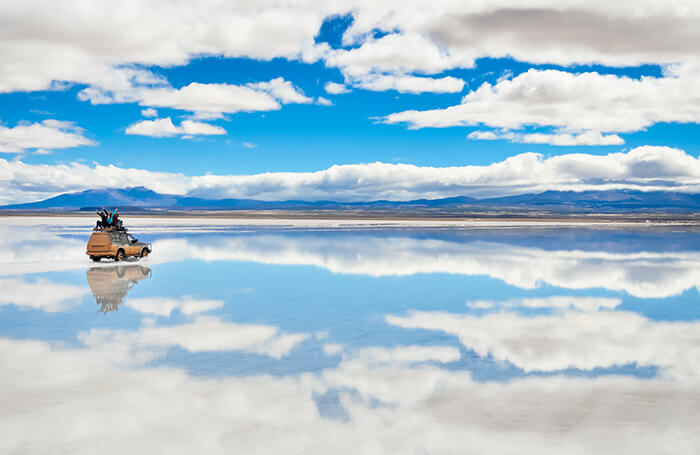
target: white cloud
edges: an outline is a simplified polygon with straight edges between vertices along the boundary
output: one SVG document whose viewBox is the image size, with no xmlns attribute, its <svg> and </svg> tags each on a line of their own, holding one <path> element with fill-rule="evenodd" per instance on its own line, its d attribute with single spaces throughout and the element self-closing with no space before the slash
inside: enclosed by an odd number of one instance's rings
<svg viewBox="0 0 700 455">
<path fill-rule="evenodd" d="M 80 99 L 89 100 L 94 104 L 137 102 L 142 105 L 151 107 L 141 112 L 156 113 L 152 107 L 163 107 L 194 112 L 198 118 L 218 118 L 225 114 L 244 112 L 279 110 L 282 104 L 296 103 L 309 104 L 314 100 L 306 96 L 289 82 L 279 77 L 266 82 L 259 82 L 242 85 L 209 83 L 205 84 L 194 82 L 176 89 L 164 82 L 156 86 L 148 86 L 132 84 L 126 84 L 114 90 L 107 90 L 91 87 L 80 92 Z"/>
<path fill-rule="evenodd" d="M 470 450 L 496 454 L 528 452 L 546 455 L 585 453 L 613 454 L 629 452 L 640 453 L 696 453 L 700 440 L 696 431 L 700 398 L 695 380 L 642 379 L 619 376 L 580 378 L 559 376 L 516 379 L 503 383 L 476 381 L 467 372 L 417 364 L 367 364 L 357 360 L 345 361 L 318 374 L 225 376 L 213 378 L 191 375 L 181 367 L 143 367 L 134 354 L 114 344 L 71 347 L 31 340 L 0 339 L 0 357 L 7 366 L 0 380 L 0 398 L 6 411 L 0 419 L 6 432 L 0 444 L 2 452 L 45 453 L 58 446 L 78 455 L 99 451 L 106 454 L 133 453 L 163 449 L 178 454 L 204 448 L 211 454 L 238 452 L 258 454 L 287 452 L 352 454 L 359 453 L 458 453 Z M 313 397 L 330 391 L 335 392 L 348 419 L 325 419 Z M 80 423 L 88 420 L 110 424 L 86 427 Z M 37 438 L 35 428 L 42 428 L 42 438 Z M 625 423 L 625 431 L 620 431 L 620 421 Z"/>
<path fill-rule="evenodd" d="M 82 298 L 90 292 L 83 287 L 54 282 L 41 278 L 31 281 L 21 278 L 0 279 L 0 305 L 13 305 L 42 310 L 48 312 L 64 311 L 70 308 L 78 306 L 82 303 Z"/>
<path fill-rule="evenodd" d="M 488 277 L 522 289 L 538 289 L 544 286 L 578 290 L 597 288 L 626 293 L 639 298 L 664 298 L 700 289 L 700 254 L 683 241 L 684 250 L 679 249 L 671 236 L 666 243 L 659 243 L 659 237 L 652 234 L 643 241 L 650 249 L 637 245 L 617 252 L 598 248 L 599 240 L 592 245 L 574 243 L 567 237 L 568 249 L 515 245 L 496 231 L 493 236 L 471 242 L 454 241 L 432 238 L 421 239 L 401 236 L 380 236 L 343 234 L 332 239 L 318 236 L 298 237 L 265 233 L 239 237 L 220 237 L 214 233 L 230 228 L 230 220 L 208 220 L 203 226 L 201 220 L 182 219 L 166 221 L 153 218 L 132 218 L 127 221 L 134 231 L 147 236 L 167 232 L 174 236 L 189 233 L 210 233 L 206 240 L 177 237 L 153 241 L 156 254 L 146 259 L 146 265 L 193 259 L 203 261 L 241 261 L 268 264 L 308 265 L 322 268 L 338 274 L 351 274 L 378 277 L 436 273 Z M 63 218 L 58 221 L 8 217 L 0 220 L 0 276 L 14 276 L 85 268 L 90 264 L 84 253 L 85 242 L 72 236 L 58 236 L 55 231 L 73 234 L 78 229 L 89 229 L 92 223 L 82 218 Z M 532 298 L 500 302 L 470 302 L 470 305 L 493 308 L 526 307 L 575 308 L 581 310 L 617 307 L 617 298 L 554 296 L 544 300 Z M 301 227 L 343 229 L 349 226 L 377 227 L 371 223 L 357 224 L 343 222 L 302 224 Z M 278 222 L 247 222 L 251 226 L 289 226 L 290 220 Z M 114 264 L 104 263 L 97 267 L 109 270 Z M 554 245 L 561 241 L 561 237 L 552 237 Z"/>
<path fill-rule="evenodd" d="M 141 115 L 145 117 L 158 117 L 158 113 L 156 109 L 151 108 L 148 108 L 141 110 Z"/>
<path fill-rule="evenodd" d="M 281 235 L 262 235 L 221 239 L 207 243 L 173 239 L 155 242 L 161 260 L 176 260 L 185 257 L 206 261 L 240 261 L 286 265 L 310 265 L 323 268 L 335 273 L 380 277 L 438 273 L 489 277 L 523 289 L 536 289 L 546 285 L 569 289 L 603 288 L 612 291 L 622 291 L 639 298 L 662 298 L 680 294 L 691 289 L 700 289 L 700 256 L 696 251 L 662 252 L 637 250 L 633 252 L 612 252 L 575 246 L 570 250 L 520 246 L 495 239 L 465 243 L 455 241 L 427 240 L 399 237 L 346 236 L 342 238 L 329 240 L 323 238 L 299 239 Z M 613 299 L 580 299 L 569 297 L 558 297 L 547 301 L 523 300 L 516 303 L 525 307 L 552 306 L 580 308 L 613 307 L 618 302 Z M 178 253 L 168 257 L 169 251 Z"/>
<path fill-rule="evenodd" d="M 469 139 L 480 140 L 496 140 L 501 138 L 501 136 L 492 131 L 482 131 L 478 130 L 471 133 L 468 136 Z"/>
<path fill-rule="evenodd" d="M 278 327 L 267 325 L 243 324 L 227 322 L 215 317 L 197 316 L 192 322 L 179 325 L 158 327 L 154 326 L 143 327 L 136 331 L 125 330 L 93 329 L 80 335 L 80 340 L 88 346 L 107 344 L 118 344 L 133 350 L 142 350 L 145 358 L 151 358 L 154 350 L 177 346 L 190 352 L 216 352 L 239 351 L 264 355 L 278 359 L 287 356 L 291 350 L 309 338 L 310 334 L 281 332 Z M 215 308 L 218 304 L 208 300 L 205 304 L 190 301 L 190 306 L 186 302 L 180 307 L 191 314 Z M 156 314 L 166 315 L 166 313 L 158 313 L 153 301 L 143 301 L 133 308 Z"/>
<path fill-rule="evenodd" d="M 599 132 L 589 131 L 578 134 L 560 133 L 553 134 L 535 133 L 527 134 L 511 132 L 475 131 L 468 135 L 468 139 L 483 140 L 491 140 L 504 139 L 512 142 L 546 144 L 561 146 L 590 145 L 620 145 L 625 142 L 620 136 L 613 134 L 603 135 Z"/>
<path fill-rule="evenodd" d="M 513 299 L 502 301 L 471 301 L 466 303 L 469 308 L 482 309 L 496 309 L 520 307 L 525 308 L 544 308 L 565 309 L 574 308 L 581 311 L 596 311 L 600 309 L 612 309 L 621 304 L 621 300 L 617 298 L 595 297 L 560 296 L 548 296 L 550 297 Z"/>
<path fill-rule="evenodd" d="M 325 344 L 324 344 L 322 349 L 325 355 L 326 355 L 330 356 L 337 355 L 343 352 L 344 348 L 341 344 L 333 343 L 327 343 Z"/>
<path fill-rule="evenodd" d="M 260 82 L 247 84 L 248 87 L 266 92 L 284 104 L 295 103 L 308 104 L 313 102 L 313 99 L 306 96 L 298 89 L 293 86 L 290 82 L 279 77 L 266 82 Z"/>
<path fill-rule="evenodd" d="M 214 55 L 234 58 L 243 57 L 266 60 L 278 57 L 309 60 L 318 54 L 314 40 L 324 17 L 333 11 L 319 3 L 278 2 L 266 1 L 250 4 L 225 4 L 209 1 L 196 5 L 181 4 L 177 5 L 132 2 L 125 6 L 97 0 L 88 8 L 81 7 L 70 1 L 62 0 L 48 4 L 32 0 L 22 9 L 0 4 L 0 14 L 6 21 L 0 40 L 0 53 L 4 56 L 0 66 L 0 92 L 42 90 L 50 88 L 53 81 L 67 81 L 101 87 L 104 80 L 124 65 L 163 66 L 185 65 L 190 59 L 205 55 Z M 55 18 L 72 17 L 71 25 Z"/>
<path fill-rule="evenodd" d="M 415 345 L 411 346 L 399 346 L 391 348 L 370 347 L 361 349 L 347 356 L 350 360 L 359 360 L 366 364 L 408 364 L 426 362 L 433 362 L 448 363 L 457 361 L 462 357 L 459 349 L 449 346 L 428 346 Z"/>
<path fill-rule="evenodd" d="M 338 83 L 332 82 L 327 82 L 324 87 L 325 91 L 329 94 L 335 95 L 349 93 L 350 89 L 346 85 Z"/>
<path fill-rule="evenodd" d="M 538 371 L 552 372 L 572 368 L 587 370 L 633 364 L 642 367 L 657 366 L 663 368 L 663 374 L 675 377 L 692 377 L 697 379 L 700 362 L 697 347 L 700 342 L 700 323 L 696 321 L 654 321 L 632 312 L 610 311 L 577 311 L 566 310 L 550 315 L 522 316 L 515 313 L 503 312 L 488 314 L 479 317 L 441 312 L 411 312 L 406 316 L 387 316 L 387 323 L 403 328 L 435 330 L 457 336 L 465 347 L 474 351 L 481 357 L 491 356 L 498 361 L 507 361 L 527 372 Z"/>
<path fill-rule="evenodd" d="M 125 305 L 133 310 L 149 314 L 154 314 L 162 316 L 170 316 L 173 310 L 177 310 L 186 315 L 196 314 L 216 309 L 222 308 L 225 303 L 221 300 L 213 300 L 195 299 L 190 297 L 178 298 L 156 297 L 147 298 L 127 299 Z"/>
<path fill-rule="evenodd" d="M 128 127 L 126 130 L 126 135 L 139 135 L 155 137 L 167 137 L 181 134 L 181 130 L 173 124 L 170 117 L 160 119 L 140 121 Z"/>
<path fill-rule="evenodd" d="M 250 142 L 243 142 L 241 145 L 245 148 L 252 149 L 257 148 L 258 146 L 257 144 Z"/>
<path fill-rule="evenodd" d="M 97 145 L 94 141 L 86 137 L 83 129 L 71 122 L 48 119 L 38 123 L 21 123 L 11 128 L 0 124 L 0 153 L 22 153 L 29 150 L 35 150 L 39 152 L 90 145 Z"/>
<path fill-rule="evenodd" d="M 638 79 L 593 73 L 575 74 L 557 70 L 530 70 L 512 79 L 503 80 L 494 85 L 487 83 L 464 96 L 461 104 L 447 108 L 422 111 L 406 111 L 388 115 L 383 121 L 390 123 L 405 123 L 413 128 L 485 125 L 496 128 L 515 129 L 531 125 L 558 127 L 574 131 L 588 131 L 585 135 L 577 136 L 515 135 L 524 142 L 551 143 L 558 145 L 574 145 L 593 142 L 620 143 L 618 136 L 600 136 L 598 132 L 627 132 L 636 131 L 660 122 L 700 123 L 700 108 L 694 100 L 700 93 L 700 81 L 691 67 L 680 67 L 664 77 L 645 77 Z"/>
<path fill-rule="evenodd" d="M 250 87 L 227 84 L 208 84 L 192 83 L 179 89 L 168 88 L 149 90 L 140 94 L 140 104 L 148 106 L 171 108 L 195 112 L 203 116 L 218 117 L 222 113 L 229 113 L 278 110 L 282 105 L 267 91 L 254 89 Z"/>
<path fill-rule="evenodd" d="M 498 0 L 487 2 L 451 2 L 446 1 L 401 3 L 402 8 L 395 2 L 365 3 L 354 11 L 355 19 L 343 38 L 346 44 L 373 43 L 372 32 L 376 29 L 391 33 L 390 38 L 400 34 L 402 42 L 413 39 L 417 50 L 414 67 L 427 71 L 436 71 L 455 65 L 468 66 L 475 58 L 511 56 L 519 61 L 567 65 L 578 63 L 599 63 L 615 66 L 633 66 L 646 63 L 673 63 L 698 57 L 691 43 L 699 41 L 700 33 L 693 23 L 700 15 L 698 4 L 679 1 L 666 2 L 662 5 L 651 0 L 610 4 L 602 1 L 560 3 L 553 0 L 519 2 L 515 5 L 507 0 Z M 397 60 L 403 48 L 385 58 Z M 434 50 L 430 54 L 428 45 L 432 45 L 441 52 Z M 426 42 L 424 51 L 420 46 L 420 38 Z M 652 36 L 649 30 L 654 30 L 656 37 L 663 36 L 661 40 Z M 426 58 L 426 64 L 416 61 L 421 57 Z"/>
<path fill-rule="evenodd" d="M 680 150 L 666 147 L 641 146 L 629 151 L 602 155 L 576 153 L 544 158 L 541 154 L 525 153 L 489 165 L 452 167 L 423 167 L 405 164 L 376 163 L 333 166 L 329 169 L 313 172 L 284 172 L 249 175 L 216 175 L 188 176 L 98 165 L 90 166 L 80 163 L 65 165 L 32 165 L 17 161 L 0 160 L 0 183 L 7 189 L 3 195 L 6 203 L 33 200 L 64 192 L 98 188 L 144 186 L 159 192 L 213 198 L 249 198 L 265 200 L 303 199 L 310 200 L 372 200 L 383 199 L 404 200 L 465 195 L 483 197 L 542 192 L 548 190 L 598 190 L 621 189 L 671 191 L 700 193 L 700 160 Z"/>
<path fill-rule="evenodd" d="M 191 120 L 185 120 L 181 122 L 180 126 L 175 126 L 170 117 L 160 119 L 139 121 L 126 129 L 126 135 L 138 135 L 154 137 L 170 137 L 178 135 L 188 136 L 201 135 L 225 135 L 226 131 L 221 127 Z"/>
<path fill-rule="evenodd" d="M 332 106 L 333 104 L 331 101 L 323 97 L 318 97 L 315 103 L 323 106 Z"/>
<path fill-rule="evenodd" d="M 373 74 L 365 77 L 361 77 L 354 81 L 354 85 L 361 88 L 374 91 L 383 91 L 394 90 L 403 93 L 411 93 L 416 94 L 425 92 L 440 93 L 454 93 L 462 91 L 464 84 L 463 80 L 449 76 L 441 78 L 406 76 L 382 75 Z"/>
<path fill-rule="evenodd" d="M 457 66 L 471 67 L 474 60 L 457 55 L 452 55 L 441 50 L 435 42 L 422 35 L 414 33 L 390 34 L 378 39 L 369 39 L 360 46 L 349 50 L 345 49 L 330 51 L 325 59 L 328 66 L 339 67 L 348 77 L 360 77 L 377 73 L 386 73 L 403 74 L 415 72 L 427 74 L 435 74 Z"/>
<path fill-rule="evenodd" d="M 159 79 L 142 68 L 179 66 L 203 55 L 268 60 L 279 57 L 311 63 L 323 58 L 328 66 L 340 68 L 346 76 L 436 74 L 452 68 L 471 67 L 478 57 L 510 57 L 525 62 L 567 65 L 577 63 L 627 66 L 697 62 L 695 43 L 700 40 L 697 24 L 700 8 L 693 2 L 674 0 L 661 3 L 650 0 L 611 3 L 600 1 L 563 3 L 552 0 L 533 0 L 513 5 L 512 1 L 462 2 L 439 0 L 428 3 L 399 1 L 373 2 L 362 0 L 343 2 L 285 0 L 227 4 L 210 0 L 195 5 L 130 2 L 127 7 L 102 0 L 95 0 L 88 9 L 66 0 L 45 4 L 39 0 L 27 0 L 25 10 L 0 4 L 0 17 L 7 19 L 0 38 L 0 92 L 41 90 L 66 86 L 61 81 L 89 85 L 83 96 L 95 100 L 132 79 Z M 343 38 L 344 43 L 356 45 L 350 49 L 330 49 L 326 43 L 314 43 L 325 17 L 352 13 L 354 20 Z M 55 18 L 72 16 L 71 26 Z M 388 33 L 375 39 L 376 30 Z"/>
</svg>

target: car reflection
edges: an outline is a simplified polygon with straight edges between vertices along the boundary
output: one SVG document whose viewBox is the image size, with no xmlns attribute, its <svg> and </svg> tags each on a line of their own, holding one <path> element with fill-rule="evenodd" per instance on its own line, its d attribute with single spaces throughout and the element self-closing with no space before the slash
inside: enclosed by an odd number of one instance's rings
<svg viewBox="0 0 700 455">
<path fill-rule="evenodd" d="M 130 289 L 134 287 L 139 281 L 150 278 L 152 273 L 150 268 L 139 265 L 120 265 L 112 267 L 93 267 L 86 271 L 86 277 L 90 288 L 96 300 L 96 302 L 100 307 L 97 312 L 104 314 L 112 311 L 116 311 Z"/>
</svg>

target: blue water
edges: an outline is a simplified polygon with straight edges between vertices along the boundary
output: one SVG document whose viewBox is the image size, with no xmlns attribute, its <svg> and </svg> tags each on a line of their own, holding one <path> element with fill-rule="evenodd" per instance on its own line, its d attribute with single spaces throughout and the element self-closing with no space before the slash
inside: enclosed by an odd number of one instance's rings
<svg viewBox="0 0 700 455">
<path fill-rule="evenodd" d="M 249 225 L 239 222 L 143 220 L 131 227 L 134 235 L 153 244 L 153 255 L 145 259 L 92 264 L 84 254 L 91 219 L 0 219 L 0 453 L 141 453 L 154 450 L 181 453 L 693 453 L 700 451 L 700 229 L 685 226 L 587 226 L 570 227 L 458 226 L 418 227 Z"/>
</svg>

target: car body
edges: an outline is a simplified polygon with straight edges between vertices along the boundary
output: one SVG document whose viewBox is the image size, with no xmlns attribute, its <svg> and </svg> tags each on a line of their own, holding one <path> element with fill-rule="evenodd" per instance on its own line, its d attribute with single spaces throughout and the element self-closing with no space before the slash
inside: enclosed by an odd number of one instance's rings
<svg viewBox="0 0 700 455">
<path fill-rule="evenodd" d="M 111 258 L 116 261 L 120 261 L 128 257 L 144 257 L 152 252 L 152 247 L 150 243 L 140 242 L 130 234 L 123 230 L 100 230 L 92 233 L 88 242 L 86 254 L 94 261 L 98 261 L 104 258 Z"/>
</svg>

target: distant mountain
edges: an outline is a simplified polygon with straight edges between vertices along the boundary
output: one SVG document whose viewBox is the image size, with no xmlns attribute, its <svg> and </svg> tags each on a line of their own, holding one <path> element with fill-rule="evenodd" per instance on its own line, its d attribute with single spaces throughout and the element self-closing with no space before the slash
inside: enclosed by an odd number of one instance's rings
<svg viewBox="0 0 700 455">
<path fill-rule="evenodd" d="M 4 206 L 0 210 L 90 210 L 103 207 L 118 207 L 122 210 L 151 210 L 155 209 L 172 210 L 343 210 L 386 210 L 403 209 L 409 211 L 451 212 L 501 210 L 528 211 L 534 210 L 561 213 L 575 213 L 602 212 L 607 213 L 644 211 L 689 213 L 700 211 L 700 194 L 689 194 L 663 191 L 645 192 L 625 190 L 603 191 L 548 191 L 537 194 L 526 194 L 480 200 L 465 196 L 436 199 L 422 199 L 407 201 L 380 200 L 364 202 L 310 201 L 291 200 L 285 201 L 263 201 L 248 199 L 219 199 L 215 200 L 157 193 L 142 186 L 124 189 L 85 190 L 81 192 L 64 194 L 42 201 Z"/>
<path fill-rule="evenodd" d="M 157 193 L 144 187 L 135 187 L 126 189 L 111 189 L 89 190 L 76 193 L 67 193 L 48 199 L 36 202 L 10 205 L 2 207 L 0 209 L 20 209 L 24 210 L 39 209 L 69 209 L 78 210 L 84 207 L 100 207 L 104 206 L 157 208 L 174 206 L 180 196 L 168 195 Z"/>
<path fill-rule="evenodd" d="M 506 207 L 557 208 L 561 210 L 567 208 L 580 211 L 584 209 L 597 210 L 623 210 L 627 211 L 637 209 L 664 209 L 690 211 L 698 211 L 700 207 L 700 194 L 692 194 L 660 191 L 646 192 L 627 190 L 611 190 L 609 191 L 584 191 L 580 192 L 566 191 L 548 191 L 537 194 L 528 194 L 480 200 L 480 203 L 489 205 Z"/>
</svg>

